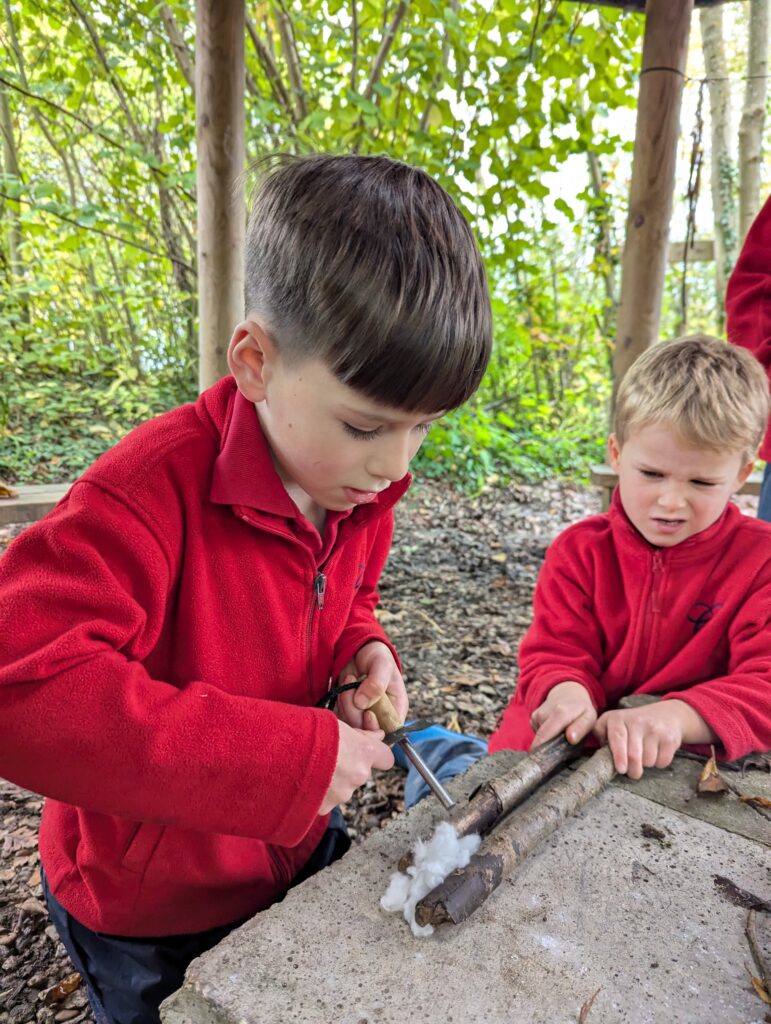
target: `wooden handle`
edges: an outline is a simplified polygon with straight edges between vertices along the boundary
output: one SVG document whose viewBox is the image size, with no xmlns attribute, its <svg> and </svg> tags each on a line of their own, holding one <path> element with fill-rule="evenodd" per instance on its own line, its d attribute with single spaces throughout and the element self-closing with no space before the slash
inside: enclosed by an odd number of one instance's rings
<svg viewBox="0 0 771 1024">
<path fill-rule="evenodd" d="M 403 724 L 397 712 L 388 695 L 384 693 L 368 710 L 372 711 L 376 716 L 379 726 L 387 735 L 399 729 Z"/>
</svg>

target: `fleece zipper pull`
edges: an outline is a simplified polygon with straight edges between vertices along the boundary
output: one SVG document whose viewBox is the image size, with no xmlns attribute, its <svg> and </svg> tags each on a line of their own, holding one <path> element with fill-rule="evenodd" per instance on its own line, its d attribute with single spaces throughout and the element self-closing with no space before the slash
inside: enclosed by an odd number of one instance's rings
<svg viewBox="0 0 771 1024">
<path fill-rule="evenodd" d="M 326 588 L 326 575 L 320 571 L 314 580 L 313 586 L 315 595 L 317 610 L 322 611 L 324 607 L 324 603 Z"/>
</svg>

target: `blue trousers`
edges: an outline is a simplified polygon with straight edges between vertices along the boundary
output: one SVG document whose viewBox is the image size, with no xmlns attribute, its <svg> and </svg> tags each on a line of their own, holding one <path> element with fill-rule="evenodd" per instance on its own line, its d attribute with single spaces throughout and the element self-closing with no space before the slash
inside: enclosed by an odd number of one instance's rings
<svg viewBox="0 0 771 1024">
<path fill-rule="evenodd" d="M 465 771 L 472 764 L 487 754 L 487 742 L 475 736 L 450 731 L 440 726 L 434 725 L 424 730 L 413 733 L 410 738 L 422 758 L 440 782 L 446 782 Z M 407 759 L 399 746 L 395 746 L 393 750 L 396 763 L 402 767 L 407 768 L 407 778 L 405 784 L 404 805 L 406 810 L 430 794 L 431 789 L 414 767 Z"/>
<path fill-rule="evenodd" d="M 771 463 L 767 463 L 764 472 L 758 506 L 758 510 L 757 514 L 758 518 L 767 522 L 771 522 Z"/>
<path fill-rule="evenodd" d="M 126 938 L 95 932 L 81 924 L 54 898 L 43 875 L 43 889 L 50 916 L 65 948 L 76 969 L 84 979 L 89 999 L 97 1024 L 160 1024 L 159 1007 L 161 1002 L 182 985 L 186 969 L 193 960 L 215 945 L 247 918 L 200 933 L 152 938 Z M 324 836 L 308 862 L 292 884 L 296 885 L 341 857 L 349 848 L 350 843 L 340 809 L 335 808 Z"/>
</svg>

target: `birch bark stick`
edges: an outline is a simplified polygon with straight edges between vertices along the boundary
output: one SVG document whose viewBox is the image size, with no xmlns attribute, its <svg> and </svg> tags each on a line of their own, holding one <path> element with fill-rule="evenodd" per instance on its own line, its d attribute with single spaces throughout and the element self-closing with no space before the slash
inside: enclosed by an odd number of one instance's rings
<svg viewBox="0 0 771 1024">
<path fill-rule="evenodd" d="M 482 834 L 490 830 L 497 821 L 523 801 L 558 768 L 568 763 L 581 753 L 581 745 L 572 745 L 561 735 L 532 751 L 505 774 L 483 784 L 469 802 L 451 815 L 450 820 L 459 838 L 474 832 Z M 403 855 L 398 864 L 398 869 L 404 873 L 413 860 L 412 850 Z"/>
<path fill-rule="evenodd" d="M 607 786 L 616 773 L 610 748 L 604 747 L 566 778 L 559 780 L 533 799 L 528 806 L 486 839 L 465 868 L 455 870 L 438 886 L 417 903 L 415 916 L 417 923 L 423 926 L 427 924 L 460 923 L 470 916 L 514 869 L 548 836 L 558 829 L 564 820 L 578 811 Z"/>
</svg>

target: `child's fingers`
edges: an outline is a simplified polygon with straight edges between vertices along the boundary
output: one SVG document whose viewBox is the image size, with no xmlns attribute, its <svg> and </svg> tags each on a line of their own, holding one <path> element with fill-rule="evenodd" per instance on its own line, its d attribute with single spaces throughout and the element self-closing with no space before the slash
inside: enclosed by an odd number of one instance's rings
<svg viewBox="0 0 771 1024">
<path fill-rule="evenodd" d="M 565 731 L 566 737 L 571 744 L 576 744 L 583 740 L 591 730 L 596 720 L 596 712 L 593 707 L 587 709 L 576 719 L 569 725 Z"/>
<path fill-rule="evenodd" d="M 626 773 L 630 779 L 639 779 L 643 773 L 643 735 L 639 729 L 627 730 L 627 766 Z"/>
<path fill-rule="evenodd" d="M 649 734 L 644 737 L 642 745 L 642 768 L 651 768 L 657 765 L 661 743 L 658 737 L 654 734 Z"/>
<path fill-rule="evenodd" d="M 535 735 L 531 747 L 536 747 L 562 733 L 572 720 L 572 713 L 558 709 L 551 713 L 539 724 L 538 708 L 531 718 L 531 724 L 536 727 Z"/>
<path fill-rule="evenodd" d="M 609 716 L 606 720 L 605 727 L 606 740 L 612 754 L 616 771 L 620 774 L 626 774 L 628 766 L 627 744 L 628 740 L 627 730 L 622 718 Z"/>
</svg>

